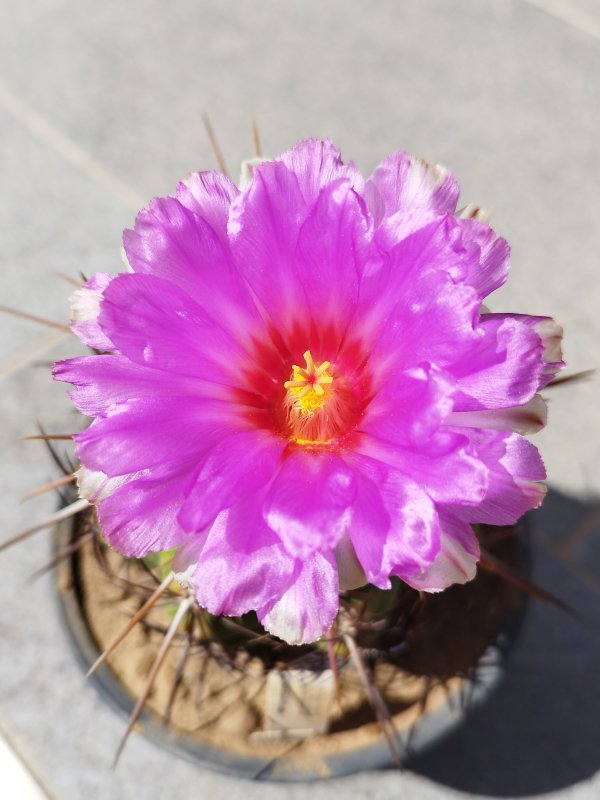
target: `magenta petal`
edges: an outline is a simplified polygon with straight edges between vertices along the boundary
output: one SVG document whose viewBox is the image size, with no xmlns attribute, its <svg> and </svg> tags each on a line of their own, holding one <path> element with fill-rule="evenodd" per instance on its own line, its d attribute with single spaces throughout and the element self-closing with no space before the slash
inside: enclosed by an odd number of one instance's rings
<svg viewBox="0 0 600 800">
<path fill-rule="evenodd" d="M 364 179 L 352 162 L 344 163 L 339 152 L 329 140 L 308 139 L 300 142 L 290 149 L 279 156 L 277 160 L 282 162 L 296 176 L 300 189 L 307 204 L 312 205 L 316 200 L 322 188 L 335 181 L 342 179 L 348 180 L 356 191 L 361 192 L 364 186 Z"/>
<path fill-rule="evenodd" d="M 389 245 L 402 239 L 432 221 L 437 216 L 455 210 L 459 194 L 459 187 L 452 173 L 442 166 L 430 164 L 403 151 L 398 151 L 384 160 L 375 170 L 366 183 L 365 195 L 380 228 L 377 235 L 379 240 Z"/>
<path fill-rule="evenodd" d="M 211 316 L 230 331 L 238 332 L 240 324 L 261 327 L 259 315 L 244 283 L 233 263 L 228 242 L 225 236 L 226 219 L 217 220 L 213 208 L 212 221 L 220 226 L 220 236 L 204 217 L 194 213 L 172 196 L 154 199 L 149 207 L 138 214 L 134 230 L 124 232 L 124 245 L 129 262 L 136 273 L 152 275 L 167 280 L 183 290 Z M 223 213 L 221 196 L 218 213 Z"/>
<path fill-rule="evenodd" d="M 356 483 L 353 471 L 337 456 L 331 453 L 296 450 L 285 459 L 268 492 L 263 509 L 264 518 L 273 530 L 277 532 L 289 552 L 300 558 L 306 558 L 316 551 L 331 550 L 347 528 L 351 515 L 350 507 L 356 497 Z"/>
<path fill-rule="evenodd" d="M 213 521 L 219 512 L 269 484 L 278 467 L 285 444 L 283 439 L 263 430 L 252 430 L 232 434 L 223 438 L 202 457 L 194 475 L 178 519 L 185 530 L 200 530 Z"/>
<path fill-rule="evenodd" d="M 199 458 L 201 454 L 224 436 L 248 426 L 239 416 L 236 407 L 231 404 L 191 397 L 169 395 L 144 397 L 112 407 L 108 416 L 97 417 L 87 429 L 73 437 L 77 444 L 76 453 L 83 464 L 90 469 L 102 471 L 110 476 L 122 475 L 153 467 L 174 463 L 192 457 Z"/>
<path fill-rule="evenodd" d="M 296 245 L 300 228 L 310 211 L 301 192 L 297 177 L 282 162 L 266 162 L 255 167 L 252 181 L 232 204 L 229 225 L 229 229 L 235 261 L 239 269 L 280 334 L 284 334 L 300 319 L 304 317 L 307 300 L 304 289 L 299 281 L 294 268 Z"/>
<path fill-rule="evenodd" d="M 478 541 L 470 526 L 449 514 L 441 515 L 442 530 L 440 550 L 433 563 L 419 574 L 400 576 L 413 588 L 429 592 L 439 592 L 454 584 L 463 584 L 473 579 L 476 574 L 477 565 L 480 555 Z"/>
<path fill-rule="evenodd" d="M 440 535 L 437 511 L 432 501 L 423 489 L 403 475 L 374 460 L 349 454 L 347 459 L 354 469 L 358 486 L 349 532 L 358 559 L 369 581 L 382 588 L 388 588 L 390 574 L 415 574 L 420 572 L 432 562 L 439 549 Z"/>
<path fill-rule="evenodd" d="M 472 218 L 466 219 L 457 219 L 456 222 L 461 229 L 463 242 L 471 254 L 468 280 L 470 284 L 482 298 L 486 297 L 492 292 L 504 284 L 508 275 L 510 248 L 506 240 L 498 236 L 488 224 Z"/>
<path fill-rule="evenodd" d="M 142 366 L 133 362 L 120 354 L 81 357 L 55 362 L 53 369 L 53 378 L 74 384 L 75 388 L 69 392 L 69 396 L 78 410 L 88 416 L 105 415 L 113 405 L 144 397 L 152 397 L 165 392 L 165 375 L 163 371 Z M 224 400 L 231 399 L 231 391 L 223 386 L 183 375 L 169 374 L 168 381 L 170 392 L 174 395 L 192 395 Z"/>
<path fill-rule="evenodd" d="M 430 222 L 426 227 L 414 232 L 406 238 L 396 243 L 385 253 L 382 261 L 365 270 L 361 284 L 361 302 L 363 306 L 359 318 L 379 322 L 386 320 L 390 312 L 404 297 L 406 293 L 411 293 L 411 303 L 421 300 L 418 284 L 422 277 L 428 278 L 432 275 L 442 281 L 442 285 L 435 291 L 437 295 L 443 288 L 443 281 L 449 276 L 454 284 L 462 282 L 469 272 L 469 253 L 463 245 L 456 221 L 447 215 L 443 215 Z"/>
<path fill-rule="evenodd" d="M 170 282 L 151 275 L 134 274 L 117 276 L 106 291 L 99 319 L 100 325 L 110 336 L 118 350 L 134 362 L 149 367 L 226 384 L 236 384 L 239 367 L 248 358 L 241 342 L 228 333 L 182 290 Z"/>
<path fill-rule="evenodd" d="M 212 613 L 238 616 L 278 600 L 286 590 L 294 573 L 295 561 L 286 551 L 277 535 L 264 524 L 260 509 L 260 494 L 252 501 L 243 501 L 219 515 L 212 526 L 192 577 L 198 602 Z"/>
<path fill-rule="evenodd" d="M 428 566 L 437 555 L 440 547 L 440 530 L 438 516 L 433 503 L 427 494 L 415 483 L 398 474 L 391 474 L 382 492 L 386 505 L 391 517 L 391 528 L 385 544 L 383 566 L 389 574 L 404 576 L 414 574 Z"/>
<path fill-rule="evenodd" d="M 424 362 L 432 362 L 444 369 L 456 361 L 457 354 L 469 350 L 476 338 L 475 327 L 479 304 L 479 298 L 470 287 L 463 285 L 453 286 L 450 278 L 431 275 L 420 280 L 414 290 L 409 291 L 390 313 L 384 325 L 379 331 L 372 352 L 373 367 L 378 379 L 390 370 L 402 370 Z"/>
<path fill-rule="evenodd" d="M 429 364 L 394 373 L 382 383 L 368 407 L 364 418 L 360 423 L 360 430 L 386 440 L 410 446 L 425 442 L 435 433 L 452 409 L 455 382 L 450 375 Z"/>
<path fill-rule="evenodd" d="M 538 389 L 542 389 L 556 377 L 557 372 L 566 365 L 562 358 L 562 346 L 563 329 L 552 318 L 546 317 L 533 317 L 522 315 L 517 317 L 534 328 L 536 334 L 541 338 L 543 349 L 543 368 Z"/>
<path fill-rule="evenodd" d="M 317 333 L 334 331 L 337 339 L 341 339 L 355 310 L 362 268 L 370 255 L 366 221 L 358 197 L 347 181 L 338 180 L 324 188 L 319 195 L 307 219 L 300 230 L 294 267 L 299 281 L 304 290 L 308 308 L 314 321 Z"/>
<path fill-rule="evenodd" d="M 486 408 L 501 408 L 523 405 L 531 399 L 539 388 L 542 378 L 544 345 L 535 327 L 540 318 L 529 318 L 521 315 L 501 314 L 484 314 L 481 319 L 480 331 L 483 335 L 475 345 L 450 367 L 451 372 L 457 377 L 459 390 L 454 407 L 454 411 L 468 411 Z"/>
<path fill-rule="evenodd" d="M 386 543 L 392 535 L 390 514 L 384 503 L 380 489 L 381 485 L 374 481 L 384 478 L 384 470 L 380 470 L 378 475 L 366 470 L 362 464 L 358 461 L 358 469 L 355 469 L 357 492 L 348 529 L 348 535 L 353 547 L 354 552 L 368 582 L 372 583 L 382 588 L 389 588 L 389 570 L 386 570 L 384 550 Z"/>
<path fill-rule="evenodd" d="M 197 216 L 202 218 L 213 230 L 222 241 L 228 244 L 227 235 L 227 229 L 230 207 L 232 202 L 239 193 L 239 189 L 225 176 L 220 173 L 209 171 L 191 173 L 179 184 L 176 191 L 176 199 L 186 208 Z"/>
<path fill-rule="evenodd" d="M 489 468 L 489 485 L 485 497 L 476 508 L 462 508 L 456 510 L 456 514 L 467 520 L 495 525 L 512 525 L 527 511 L 540 505 L 546 493 L 546 487 L 541 482 L 546 478 L 546 471 L 538 451 L 528 440 L 515 433 L 507 433 L 488 430 L 472 430 L 469 436 L 481 459 Z"/>
<path fill-rule="evenodd" d="M 99 502 L 98 514 L 104 536 L 110 545 L 125 556 L 142 557 L 149 552 L 170 549 L 189 539 L 189 534 L 183 531 L 177 521 L 177 513 L 183 499 L 183 488 L 186 478 L 187 463 L 183 462 L 178 470 L 171 467 L 155 471 L 151 474 L 131 478 Z"/>
<path fill-rule="evenodd" d="M 415 448 L 404 448 L 368 435 L 362 435 L 354 448 L 357 452 L 386 464 L 401 472 L 406 478 L 418 484 L 429 496 L 435 502 L 476 505 L 484 498 L 488 485 L 488 469 L 476 453 L 467 435 L 442 429 L 427 443 Z"/>
<path fill-rule="evenodd" d="M 199 286 L 207 280 L 202 272 L 207 271 L 217 276 L 219 267 L 227 276 L 228 252 L 212 227 L 204 218 L 195 214 L 172 196 L 153 199 L 148 208 L 143 210 L 137 215 L 134 230 L 126 230 L 123 237 L 125 250 L 130 265 L 136 273 L 151 274 L 170 281 L 194 295 L 198 292 Z"/>
<path fill-rule="evenodd" d="M 474 329 L 479 317 L 481 297 L 465 280 L 468 270 L 469 253 L 463 246 L 458 229 L 453 221 L 444 217 L 400 242 L 389 254 L 382 267 L 366 274 L 362 281 L 359 308 L 353 328 L 374 343 L 372 359 L 378 374 L 386 374 L 391 369 L 409 368 L 422 362 L 433 362 L 443 366 L 456 360 L 457 356 L 478 339 Z"/>
<path fill-rule="evenodd" d="M 337 571 L 333 557 L 327 551 L 314 553 L 305 560 L 296 562 L 296 570 L 284 593 L 277 602 L 258 611 L 259 618 L 266 629 L 274 635 L 291 644 L 304 644 L 319 640 L 330 629 L 339 608 L 339 591 Z"/>
</svg>

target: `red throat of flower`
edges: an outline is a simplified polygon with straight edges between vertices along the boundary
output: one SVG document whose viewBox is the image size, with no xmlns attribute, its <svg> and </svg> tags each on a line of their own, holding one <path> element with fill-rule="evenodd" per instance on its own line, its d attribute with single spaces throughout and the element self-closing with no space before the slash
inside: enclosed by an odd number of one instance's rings
<svg viewBox="0 0 600 800">
<path fill-rule="evenodd" d="M 294 442 L 301 445 L 320 445 L 329 444 L 346 429 L 352 415 L 351 393 L 343 376 L 336 374 L 335 367 L 328 360 L 316 365 L 309 349 L 304 354 L 305 366 L 293 365 L 291 378 L 283 384 L 285 389 L 284 408 L 289 438 Z"/>
</svg>

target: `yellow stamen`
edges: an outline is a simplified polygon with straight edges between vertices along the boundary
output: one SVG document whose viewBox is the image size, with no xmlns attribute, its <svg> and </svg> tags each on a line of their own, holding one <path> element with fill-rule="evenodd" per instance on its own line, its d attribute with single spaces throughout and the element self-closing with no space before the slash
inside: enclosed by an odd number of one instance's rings
<svg viewBox="0 0 600 800">
<path fill-rule="evenodd" d="M 327 372 L 331 365 L 329 361 L 325 361 L 316 366 L 309 349 L 303 355 L 305 362 L 305 367 L 293 365 L 291 379 L 285 382 L 284 386 L 287 390 L 287 397 L 289 405 L 296 411 L 309 416 L 324 407 L 334 377 Z"/>
</svg>

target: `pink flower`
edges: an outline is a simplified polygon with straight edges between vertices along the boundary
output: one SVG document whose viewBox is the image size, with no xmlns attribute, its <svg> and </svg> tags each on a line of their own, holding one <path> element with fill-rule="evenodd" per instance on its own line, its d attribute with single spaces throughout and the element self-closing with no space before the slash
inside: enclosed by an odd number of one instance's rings
<svg viewBox="0 0 600 800">
<path fill-rule="evenodd" d="M 435 591 L 473 578 L 480 550 L 470 523 L 510 524 L 543 499 L 545 470 L 537 451 L 522 435 L 545 425 L 545 405 L 537 393 L 561 367 L 560 330 L 549 318 L 482 312 L 481 301 L 506 280 L 509 248 L 473 211 L 455 212 L 459 189 L 452 173 L 399 152 L 386 159 L 367 181 L 326 141 L 309 140 L 254 168 L 252 179 L 241 191 L 220 173 L 194 173 L 177 187 L 175 195 L 154 200 L 123 238 L 132 273 L 94 276 L 76 299 L 74 329 L 85 343 L 105 353 L 56 363 L 54 377 L 75 384 L 70 396 L 77 408 L 94 420 L 75 440 L 83 469 L 80 490 L 96 504 L 106 539 L 116 549 L 132 557 L 176 546 L 201 604 L 214 614 L 239 615 L 254 609 L 267 629 L 291 643 L 315 641 L 329 629 L 339 608 L 339 591 L 369 582 L 385 589 L 394 575 L 420 590 Z"/>
</svg>

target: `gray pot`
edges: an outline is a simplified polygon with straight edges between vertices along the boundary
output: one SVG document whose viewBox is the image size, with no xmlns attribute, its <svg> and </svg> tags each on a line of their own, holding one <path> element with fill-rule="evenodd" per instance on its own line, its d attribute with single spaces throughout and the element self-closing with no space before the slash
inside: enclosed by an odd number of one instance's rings
<svg viewBox="0 0 600 800">
<path fill-rule="evenodd" d="M 257 780 L 289 781 L 309 781 L 342 776 L 362 771 L 392 767 L 390 751 L 383 735 L 378 743 L 344 752 L 321 753 L 301 760 L 292 753 L 269 760 L 264 758 L 247 756 L 202 742 L 186 734 L 167 728 L 159 716 L 149 710 L 143 710 L 140 718 L 143 734 L 159 746 L 184 759 L 226 774 Z M 396 731 L 397 747 L 405 766 L 460 727 L 467 724 L 470 712 L 482 705 L 501 682 L 505 673 L 507 655 L 517 635 L 527 605 L 524 595 L 516 608 L 511 610 L 470 676 L 462 680 L 459 687 L 448 693 L 447 701 L 422 714 L 415 725 Z M 84 611 L 77 553 L 60 563 L 58 570 L 58 599 L 62 619 L 76 657 L 85 671 L 97 660 L 100 650 L 89 628 Z M 92 676 L 90 680 L 106 701 L 126 720 L 130 715 L 136 700 L 127 690 L 107 664 L 103 664 Z M 517 538 L 518 568 L 521 574 L 530 574 L 530 554 L 527 531 L 523 530 Z M 72 540 L 73 520 L 68 520 L 57 527 L 55 534 L 55 551 L 60 552 Z"/>
</svg>

